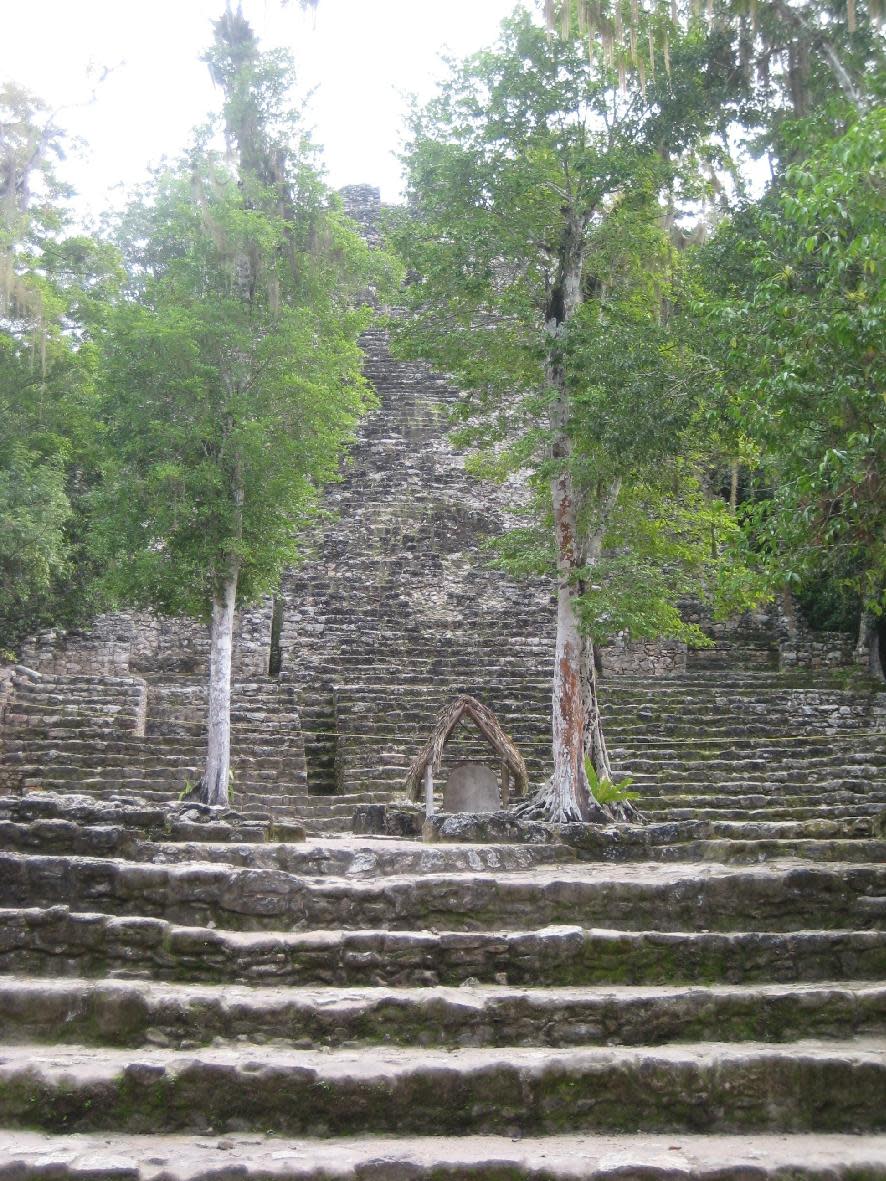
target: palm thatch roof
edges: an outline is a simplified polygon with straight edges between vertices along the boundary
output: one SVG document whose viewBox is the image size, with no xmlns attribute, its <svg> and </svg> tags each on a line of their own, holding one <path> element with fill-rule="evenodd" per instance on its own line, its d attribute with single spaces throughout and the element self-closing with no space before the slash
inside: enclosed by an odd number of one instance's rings
<svg viewBox="0 0 886 1181">
<path fill-rule="evenodd" d="M 470 695 L 461 695 L 441 712 L 431 736 L 414 761 L 407 776 L 406 787 L 408 797 L 414 801 L 420 798 L 425 770 L 430 765 L 433 774 L 440 771 L 445 746 L 458 723 L 465 717 L 470 718 L 479 731 L 499 757 L 506 765 L 515 782 L 516 794 L 524 795 L 528 788 L 528 777 L 524 759 L 513 742 L 504 731 L 489 708 Z"/>
</svg>

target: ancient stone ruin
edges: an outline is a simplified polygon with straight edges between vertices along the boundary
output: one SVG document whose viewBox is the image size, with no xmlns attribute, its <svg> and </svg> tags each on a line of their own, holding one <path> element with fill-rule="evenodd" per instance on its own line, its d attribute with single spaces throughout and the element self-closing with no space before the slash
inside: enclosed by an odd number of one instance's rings
<svg viewBox="0 0 886 1181">
<path fill-rule="evenodd" d="M 431 735 L 414 759 L 406 779 L 406 791 L 413 801 L 418 800 L 423 792 L 426 816 L 435 812 L 434 775 L 442 765 L 448 744 L 457 728 L 467 722 L 471 723 L 490 748 L 490 753 L 499 763 L 500 776 L 496 777 L 486 765 L 475 762 L 461 762 L 449 767 L 443 799 L 443 810 L 451 812 L 479 812 L 494 811 L 510 803 L 513 783 L 515 796 L 525 795 L 528 789 L 528 778 L 525 761 L 514 743 L 502 729 L 492 711 L 470 695 L 462 694 L 442 711 Z"/>
<path fill-rule="evenodd" d="M 407 771 L 445 706 L 467 693 L 493 710 L 537 783 L 546 773 L 552 618 L 548 586 L 513 582 L 484 563 L 483 539 L 508 522 L 509 496 L 472 480 L 444 428 L 456 393 L 441 375 L 393 359 L 378 329 L 363 341 L 380 406 L 366 421 L 305 566 L 287 575 L 279 598 L 240 618 L 234 713 L 235 812 L 225 816 L 175 801 L 186 777 L 200 774 L 206 637 L 198 627 L 129 614 L 101 619 L 85 634 L 35 636 L 0 679 L 2 731 L 0 822 L 0 1177 L 20 1179 L 409 1181 L 436 1178 L 862 1179 L 886 1176 L 886 692 L 854 666 L 852 637 L 812 634 L 774 609 L 712 629 L 713 648 L 617 643 L 602 653 L 606 725 L 618 770 L 632 775 L 648 824 L 614 829 L 509 825 L 500 811 L 480 830 L 440 812 L 426 840 L 348 835 L 355 811 L 404 800 Z M 501 759 L 467 727 L 455 730 L 440 763 L 441 783 L 464 762 L 486 766 L 499 783 Z M 371 230 L 377 193 L 351 191 L 352 208 Z"/>
</svg>

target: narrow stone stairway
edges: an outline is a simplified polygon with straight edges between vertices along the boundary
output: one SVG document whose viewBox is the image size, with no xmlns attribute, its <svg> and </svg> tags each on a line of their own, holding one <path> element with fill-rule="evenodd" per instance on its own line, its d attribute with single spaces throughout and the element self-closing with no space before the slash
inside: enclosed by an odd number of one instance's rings
<svg viewBox="0 0 886 1181">
<path fill-rule="evenodd" d="M 564 843 L 473 845 L 346 837 L 280 842 L 247 826 L 158 825 L 159 807 L 40 794 L 0 799 L 0 1179 L 224 1181 L 424 1181 L 428 1179 L 779 1179 L 886 1178 L 886 874 L 883 841 L 860 822 L 798 836 L 790 821 L 747 862 L 731 855 L 728 821 L 706 845 L 672 832 L 669 848 L 683 847 L 681 858 L 612 860 L 611 847 Z"/>
</svg>

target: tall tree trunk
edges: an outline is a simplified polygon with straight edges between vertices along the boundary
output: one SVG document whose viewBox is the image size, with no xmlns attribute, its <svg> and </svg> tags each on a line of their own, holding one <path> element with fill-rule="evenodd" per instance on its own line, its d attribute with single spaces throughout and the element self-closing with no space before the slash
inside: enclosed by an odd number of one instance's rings
<svg viewBox="0 0 886 1181">
<path fill-rule="evenodd" d="M 552 735 L 554 768 L 546 803 L 549 818 L 556 822 L 589 820 L 597 813 L 584 766 L 587 699 L 583 687 L 583 650 L 588 646 L 581 634 L 576 610 L 578 554 L 577 549 L 577 525 L 574 492 L 570 472 L 565 467 L 551 483 L 557 546 L 557 620 L 552 699 Z"/>
<path fill-rule="evenodd" d="M 233 631 L 237 583 L 237 575 L 235 570 L 221 582 L 214 595 L 212 607 L 210 664 L 208 700 L 208 735 L 206 769 L 201 785 L 200 798 L 207 804 L 226 807 L 229 803 L 231 678 Z"/>
<path fill-rule="evenodd" d="M 598 560 L 608 507 L 612 505 L 619 489 L 602 489 L 604 502 L 596 507 L 596 551 L 580 537 L 578 496 L 571 469 L 570 400 L 563 350 L 568 322 L 583 301 L 581 287 L 586 219 L 571 211 L 565 218 L 559 253 L 559 270 L 549 296 L 545 327 L 548 340 L 547 384 L 553 395 L 551 414 L 552 437 L 551 452 L 559 467 L 550 484 L 557 558 L 557 619 L 552 700 L 552 732 L 553 774 L 547 785 L 516 809 L 519 814 L 546 819 L 555 823 L 595 820 L 605 822 L 613 815 L 593 799 L 584 762 L 590 743 L 591 761 L 609 770 L 596 693 L 592 642 L 581 634 L 576 602 L 582 591 L 580 572 L 587 559 Z"/>
<path fill-rule="evenodd" d="M 208 805 L 229 806 L 231 713 L 231 687 L 233 632 L 240 559 L 232 553 L 225 573 L 215 584 L 212 607 L 207 729 L 208 733 L 206 770 L 200 786 L 200 799 Z M 245 495 L 240 457 L 235 453 L 231 478 L 231 493 L 234 511 L 234 538 L 242 540 L 243 510 Z"/>
<path fill-rule="evenodd" d="M 582 684 L 582 640 L 575 600 L 580 592 L 577 580 L 581 562 L 577 498 L 571 469 L 572 445 L 569 431 L 571 408 L 563 350 L 569 321 L 582 302 L 581 284 L 585 227 L 573 213 L 566 218 L 561 239 L 559 272 L 550 297 L 545 321 L 548 340 L 547 383 L 554 393 L 551 416 L 553 430 L 552 453 L 560 468 L 550 483 L 557 558 L 557 618 L 552 700 L 552 748 L 554 769 L 544 804 L 549 819 L 558 823 L 591 819 L 599 810 L 593 802 L 584 765 L 585 701 Z"/>
<path fill-rule="evenodd" d="M 730 477 L 730 496 L 729 500 L 730 506 L 730 510 L 734 516 L 737 512 L 740 471 L 740 467 L 738 459 L 731 462 Z"/>
<path fill-rule="evenodd" d="M 557 619 L 552 699 L 552 733 L 553 773 L 547 784 L 515 808 L 518 815 L 559 824 L 594 820 L 605 823 L 611 817 L 593 798 L 584 764 L 590 705 L 594 708 L 594 729 L 603 743 L 595 694 L 596 680 L 588 680 L 585 662 L 589 658 L 593 667 L 593 646 L 589 637 L 582 636 L 575 602 L 580 589 L 575 579 L 578 566 L 576 515 L 571 475 L 565 466 L 551 484 L 557 542 Z M 596 749 L 605 750 L 605 742 Z"/>
</svg>

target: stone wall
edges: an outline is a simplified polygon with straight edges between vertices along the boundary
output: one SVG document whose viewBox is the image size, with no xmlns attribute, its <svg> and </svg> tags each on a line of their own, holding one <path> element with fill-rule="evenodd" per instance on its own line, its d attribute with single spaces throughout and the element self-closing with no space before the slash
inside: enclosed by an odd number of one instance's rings
<svg viewBox="0 0 886 1181">
<path fill-rule="evenodd" d="M 89 628 L 80 630 L 47 629 L 28 639 L 21 647 L 19 657 L 22 663 L 40 672 L 69 676 L 114 676 L 136 673 L 160 676 L 164 674 L 202 676 L 208 668 L 209 640 L 207 627 L 193 620 L 161 617 L 147 612 L 119 612 L 99 616 Z M 269 599 L 238 616 L 233 660 L 235 676 L 245 678 L 267 675 L 270 654 L 272 603 Z"/>
<path fill-rule="evenodd" d="M 803 625 L 793 636 L 784 638 L 780 644 L 780 666 L 784 669 L 800 668 L 819 669 L 851 666 L 855 658 L 855 639 L 851 633 L 837 632 L 815 632 Z"/>
<path fill-rule="evenodd" d="M 0 744 L 2 744 L 3 723 L 5 708 L 12 694 L 14 685 L 15 669 L 14 665 L 10 664 L 0 664 Z"/>
<path fill-rule="evenodd" d="M 687 646 L 679 641 L 659 640 L 645 640 L 631 641 L 619 636 L 600 649 L 603 676 L 621 676 L 628 675 L 653 677 L 672 675 L 685 671 L 687 663 Z"/>
</svg>

